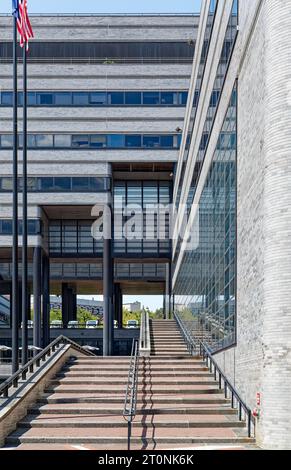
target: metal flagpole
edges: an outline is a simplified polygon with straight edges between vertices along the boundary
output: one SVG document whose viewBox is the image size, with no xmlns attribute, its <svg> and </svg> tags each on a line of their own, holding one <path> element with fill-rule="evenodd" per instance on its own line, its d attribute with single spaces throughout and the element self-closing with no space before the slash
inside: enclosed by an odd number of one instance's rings
<svg viewBox="0 0 291 470">
<path fill-rule="evenodd" d="M 17 87 L 17 18 L 13 15 L 13 92 L 14 90 L 13 99 L 13 235 L 12 258 L 12 374 L 18 370 L 19 362 L 19 354 L 18 350 L 19 344 L 19 314 L 18 271 L 18 145 L 17 122 L 17 108 L 18 104 Z"/>
<path fill-rule="evenodd" d="M 28 312 L 28 294 L 28 252 L 27 243 L 28 239 L 27 220 L 27 56 L 26 43 L 23 48 L 23 172 L 22 177 L 23 193 L 22 191 L 23 199 L 22 238 L 22 365 L 26 364 L 28 360 L 28 332 L 27 328 Z"/>
</svg>

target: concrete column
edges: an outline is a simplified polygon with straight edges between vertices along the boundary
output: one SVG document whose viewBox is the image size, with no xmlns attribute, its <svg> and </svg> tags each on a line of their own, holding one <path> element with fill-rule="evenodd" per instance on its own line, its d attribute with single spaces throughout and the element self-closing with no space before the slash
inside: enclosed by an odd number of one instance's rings
<svg viewBox="0 0 291 470">
<path fill-rule="evenodd" d="M 33 287 L 34 305 L 33 342 L 33 346 L 41 347 L 41 318 L 42 304 L 41 300 L 42 288 L 42 247 L 38 246 L 34 248 L 33 259 Z"/>
<path fill-rule="evenodd" d="M 103 291 L 104 303 L 103 326 L 103 355 L 106 356 L 112 355 L 113 351 L 113 337 L 114 333 L 113 328 L 113 272 L 112 249 L 112 243 L 111 239 L 104 239 L 103 248 Z"/>
<path fill-rule="evenodd" d="M 171 307 L 171 267 L 170 263 L 166 263 L 166 273 L 165 286 L 164 305 L 165 319 L 170 319 L 172 314 Z"/>
<path fill-rule="evenodd" d="M 68 323 L 69 319 L 69 287 L 67 283 L 62 283 L 62 316 L 63 328 L 67 328 Z"/>
<path fill-rule="evenodd" d="M 115 284 L 114 287 L 114 320 L 116 320 L 118 324 L 118 328 L 122 328 L 122 291 L 120 287 L 120 284 Z"/>
<path fill-rule="evenodd" d="M 76 321 L 77 319 L 77 296 L 76 289 L 75 287 L 71 287 L 69 292 L 70 300 L 69 320 L 70 321 Z"/>
<path fill-rule="evenodd" d="M 261 415 L 258 421 L 257 434 L 259 445 L 266 449 L 291 449 L 291 419 L 290 396 L 291 370 L 291 248 L 291 161 L 290 157 L 291 139 L 291 37 L 290 32 L 291 2 L 279 0 L 264 0 L 265 42 L 264 46 L 266 74 L 265 79 L 265 134 L 263 143 L 265 154 L 264 169 L 265 173 L 264 184 L 264 224 L 263 231 L 265 240 L 264 259 L 264 306 L 262 319 L 263 325 L 263 335 L 261 339 L 263 347 L 262 381 L 261 398 Z"/>
<path fill-rule="evenodd" d="M 45 347 L 49 344 L 50 340 L 50 274 L 49 259 L 47 255 L 44 255 L 43 258 L 43 347 Z"/>
</svg>

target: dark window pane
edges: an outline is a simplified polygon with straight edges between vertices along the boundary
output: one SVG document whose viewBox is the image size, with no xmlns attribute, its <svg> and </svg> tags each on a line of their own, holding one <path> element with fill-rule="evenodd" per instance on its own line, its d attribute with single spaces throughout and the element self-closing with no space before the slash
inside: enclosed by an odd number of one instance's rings
<svg viewBox="0 0 291 470">
<path fill-rule="evenodd" d="M 76 148 L 85 147 L 89 147 L 89 136 L 87 135 L 73 135 L 72 138 L 72 147 Z"/>
<path fill-rule="evenodd" d="M 52 105 L 53 103 L 53 94 L 51 93 L 37 93 L 37 105 Z"/>
<path fill-rule="evenodd" d="M 27 99 L 28 106 L 35 106 L 36 104 L 36 93 L 32 92 L 28 92 Z"/>
<path fill-rule="evenodd" d="M 188 97 L 188 92 L 181 92 L 180 95 L 180 101 L 182 105 L 186 105 Z"/>
<path fill-rule="evenodd" d="M 124 135 L 112 134 L 107 136 L 107 144 L 109 148 L 123 148 L 125 140 Z"/>
<path fill-rule="evenodd" d="M 79 92 L 81 93 L 73 93 L 73 105 L 81 106 L 88 105 L 89 101 L 88 93 L 84 92 Z"/>
<path fill-rule="evenodd" d="M 92 135 L 90 138 L 90 147 L 98 148 L 102 148 L 106 147 L 107 141 L 106 136 L 104 135 Z"/>
<path fill-rule="evenodd" d="M 97 191 L 95 192 L 102 191 L 105 189 L 105 178 L 101 178 L 95 177 L 96 178 L 91 177 L 90 179 L 89 177 L 90 189 L 92 191 Z"/>
<path fill-rule="evenodd" d="M 57 191 L 70 191 L 71 189 L 71 178 L 67 177 L 55 177 L 54 180 L 54 190 Z"/>
<path fill-rule="evenodd" d="M 53 190 L 54 184 L 54 182 L 53 177 L 42 177 L 40 178 L 39 179 L 39 187 L 40 191 L 49 191 Z"/>
<path fill-rule="evenodd" d="M 8 177 L 4 178 L 0 178 L 0 187 L 1 191 L 11 191 L 13 186 L 12 178 L 7 178 Z"/>
<path fill-rule="evenodd" d="M 1 95 L 1 104 L 7 106 L 12 106 L 13 102 L 13 93 L 11 92 L 2 92 Z"/>
<path fill-rule="evenodd" d="M 98 92 L 94 93 L 90 93 L 90 104 L 101 105 L 106 105 L 107 103 L 107 93 L 105 92 L 96 93 Z"/>
<path fill-rule="evenodd" d="M 64 135 L 56 134 L 54 137 L 54 144 L 57 149 L 59 147 L 64 148 L 70 148 L 71 146 L 71 136 L 69 135 Z"/>
<path fill-rule="evenodd" d="M 55 105 L 60 106 L 68 106 L 72 104 L 72 94 L 68 92 L 59 92 L 55 93 Z"/>
<path fill-rule="evenodd" d="M 43 135 L 40 134 L 36 135 L 36 146 L 39 147 L 53 147 L 53 136 L 51 135 Z"/>
<path fill-rule="evenodd" d="M 11 135 L 2 135 L 1 138 L 1 147 L 4 148 L 11 148 L 13 144 L 13 136 Z"/>
<path fill-rule="evenodd" d="M 89 178 L 85 177 L 73 177 L 72 180 L 72 190 L 75 191 L 88 191 L 89 189 Z"/>
<path fill-rule="evenodd" d="M 161 104 L 170 105 L 177 104 L 176 99 L 175 101 L 176 95 L 176 93 L 170 92 L 162 92 L 161 95 Z"/>
<path fill-rule="evenodd" d="M 160 140 L 159 136 L 144 136 L 143 139 L 143 146 L 146 147 L 159 147 L 160 145 Z"/>
<path fill-rule="evenodd" d="M 36 145 L 36 138 L 35 138 L 36 136 L 32 134 L 29 134 L 27 137 L 27 144 L 29 148 L 34 148 Z"/>
<path fill-rule="evenodd" d="M 12 234 L 12 221 L 10 220 L 2 220 L 1 234 L 6 235 Z"/>
<path fill-rule="evenodd" d="M 173 136 L 161 136 L 161 147 L 165 147 L 172 148 L 173 146 Z"/>
<path fill-rule="evenodd" d="M 125 136 L 125 146 L 128 147 L 141 147 L 141 136 L 139 135 L 128 135 L 130 136 Z"/>
<path fill-rule="evenodd" d="M 113 93 L 109 93 L 108 100 L 109 104 L 114 105 L 120 105 L 124 104 L 124 93 L 122 92 L 111 92 Z"/>
<path fill-rule="evenodd" d="M 125 104 L 132 105 L 140 105 L 141 103 L 141 93 L 137 92 L 126 92 L 125 95 Z"/>
<path fill-rule="evenodd" d="M 160 101 L 160 94 L 157 92 L 144 92 L 143 95 L 143 104 L 148 105 L 158 105 Z"/>
</svg>

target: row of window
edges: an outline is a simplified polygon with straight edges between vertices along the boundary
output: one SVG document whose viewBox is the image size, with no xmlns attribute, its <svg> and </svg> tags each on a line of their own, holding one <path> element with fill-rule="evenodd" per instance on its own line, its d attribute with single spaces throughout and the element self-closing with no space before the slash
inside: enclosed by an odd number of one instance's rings
<svg viewBox="0 0 291 470">
<path fill-rule="evenodd" d="M 55 92 L 50 91 L 46 92 L 28 92 L 27 99 L 28 106 L 91 106 L 95 107 L 102 106 L 155 106 L 186 106 L 188 92 L 175 92 L 171 91 L 161 92 L 157 91 L 141 92 L 127 92 L 121 91 L 105 92 Z M 13 106 L 13 91 L 0 92 L 0 106 Z M 19 105 L 23 105 L 23 94 L 18 92 L 18 101 Z"/>
<path fill-rule="evenodd" d="M 111 187 L 111 180 L 107 177 L 28 177 L 28 192 L 100 192 L 109 191 Z M 13 188 L 13 181 L 11 177 L 0 177 L 0 192 L 11 192 Z M 19 189 L 21 192 L 22 186 L 22 179 L 19 177 Z"/>
<path fill-rule="evenodd" d="M 32 219 L 28 220 L 28 234 L 31 235 L 36 235 L 41 234 L 41 221 L 38 219 Z M 12 220 L 10 219 L 4 219 L 0 220 L 0 235 L 11 235 L 13 227 L 12 226 Z M 22 222 L 20 219 L 18 222 L 18 232 L 20 236 L 22 233 Z"/>
<path fill-rule="evenodd" d="M 27 138 L 27 144 L 28 148 L 39 148 L 44 149 L 48 148 L 67 149 L 94 148 L 92 149 L 105 148 L 115 149 L 130 148 L 159 148 L 178 149 L 181 141 L 181 135 L 140 135 L 110 134 L 106 135 L 102 134 L 80 134 L 76 135 L 62 134 L 29 134 Z M 13 134 L 2 134 L 0 137 L 0 149 L 12 148 L 13 144 Z M 19 135 L 19 147 L 22 147 L 22 135 Z"/>
</svg>

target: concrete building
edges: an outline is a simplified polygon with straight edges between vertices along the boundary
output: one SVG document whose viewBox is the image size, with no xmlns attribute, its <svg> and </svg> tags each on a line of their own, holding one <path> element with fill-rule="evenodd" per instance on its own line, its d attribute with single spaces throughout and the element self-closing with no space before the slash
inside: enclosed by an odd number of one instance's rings
<svg viewBox="0 0 291 470">
<path fill-rule="evenodd" d="M 120 326 L 122 325 L 122 294 L 164 294 L 168 300 L 165 304 L 169 306 L 171 247 L 168 230 L 164 240 L 144 240 L 143 233 L 135 240 L 116 233 L 129 216 L 123 213 L 121 223 L 117 215 L 114 225 L 114 243 L 112 247 L 92 235 L 93 226 L 98 223 L 104 204 L 111 203 L 116 207 L 121 199 L 121 213 L 126 205 L 138 204 L 144 208 L 147 204 L 166 203 L 171 202 L 174 168 L 177 161 L 189 84 L 199 17 L 191 15 L 162 15 L 62 16 L 31 16 L 35 38 L 31 45 L 28 62 L 28 147 L 29 276 L 30 292 L 34 297 L 34 311 L 37 319 L 43 317 L 43 327 L 49 339 L 49 294 L 62 295 L 63 325 L 75 319 L 76 296 L 104 294 Z M 0 124 L 0 277 L 1 293 L 9 293 L 11 284 L 12 206 L 12 69 L 11 16 L 1 17 L 0 38 Z M 19 172 L 21 184 L 22 143 L 19 135 Z M 42 344 L 39 330 L 34 338 L 37 345 Z M 22 86 L 21 71 L 19 66 L 19 90 Z M 19 133 L 22 127 L 20 112 Z M 105 278 L 106 292 L 102 292 Z M 106 263 L 103 271 L 103 256 Z M 20 107 L 22 98 L 19 92 Z M 21 196 L 19 210 L 21 215 Z"/>
<path fill-rule="evenodd" d="M 284 0 L 203 0 L 200 16 L 183 15 L 131 16 L 49 16 L 32 18 L 35 34 L 29 61 L 29 207 L 30 283 L 35 313 L 47 329 L 49 294 L 62 295 L 63 325 L 74 319 L 76 295 L 104 294 L 104 308 L 114 309 L 105 330 L 113 328 L 113 317 L 122 325 L 122 294 L 165 294 L 165 317 L 174 310 L 197 341 L 201 338 L 250 410 L 258 407 L 256 442 L 265 449 L 291 449 L 291 414 L 289 403 L 291 376 L 291 246 L 291 168 L 290 157 L 291 135 L 291 34 L 291 1 Z M 11 268 L 12 69 L 11 18 L 3 17 L 0 36 L 0 116 L 1 120 L 0 143 L 0 295 L 10 294 Z M 147 205 L 172 202 L 179 217 L 175 218 L 174 237 L 170 241 L 170 217 L 166 218 L 166 239 L 146 239 L 144 227 L 138 237 L 129 237 L 136 228 L 128 223 L 139 205 L 143 211 Z M 101 219 L 101 206 L 114 203 L 113 244 L 95 238 L 96 232 L 108 222 L 109 217 Z M 187 241 L 199 221 L 199 239 L 194 248 Z M 151 223 L 154 234 L 158 231 L 159 215 Z M 33 336 L 41 343 L 40 330 Z"/>
<path fill-rule="evenodd" d="M 140 312 L 142 308 L 141 302 L 137 301 L 134 302 L 125 304 L 123 304 L 123 307 L 127 310 L 132 313 L 136 312 Z"/>
<path fill-rule="evenodd" d="M 176 175 L 174 201 L 179 210 L 185 205 L 189 228 L 199 213 L 200 222 L 198 250 L 186 250 L 182 234 L 173 247 L 173 289 L 180 316 L 193 319 L 193 329 L 204 333 L 204 340 L 212 350 L 217 360 L 250 409 L 258 408 L 257 443 L 264 448 L 291 449 L 291 415 L 289 403 L 291 376 L 291 251 L 290 247 L 291 213 L 291 163 L 290 158 L 291 136 L 291 110 L 290 93 L 291 73 L 290 36 L 291 3 L 287 1 L 269 0 L 222 1 L 202 2 L 202 7 L 183 135 Z M 192 106 L 195 89 L 199 91 L 196 111 Z M 188 133 L 191 137 L 190 147 L 184 147 Z M 196 301 L 203 304 L 197 309 L 192 307 Z M 203 80 L 198 79 L 202 72 Z"/>
<path fill-rule="evenodd" d="M 77 297 L 76 301 L 76 305 L 75 308 L 79 307 L 84 309 L 93 314 L 98 315 L 103 315 L 103 301 L 100 301 L 92 299 L 86 299 L 78 297 Z M 62 298 L 59 296 L 50 296 L 50 308 L 58 308 L 58 309 L 62 308 Z"/>
</svg>

